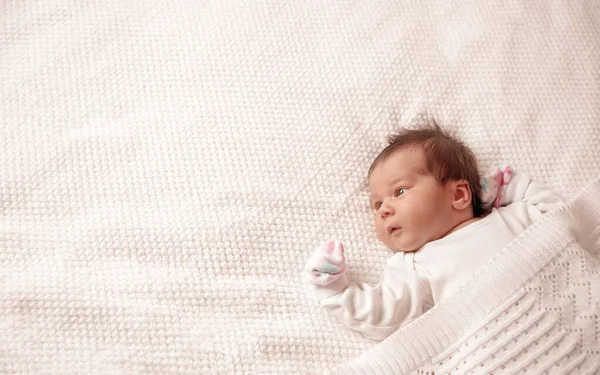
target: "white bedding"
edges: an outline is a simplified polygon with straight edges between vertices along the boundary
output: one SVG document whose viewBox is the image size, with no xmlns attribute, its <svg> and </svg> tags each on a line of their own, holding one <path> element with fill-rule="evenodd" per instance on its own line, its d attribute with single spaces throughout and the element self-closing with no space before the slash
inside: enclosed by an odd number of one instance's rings
<svg viewBox="0 0 600 375">
<path fill-rule="evenodd" d="M 29 374 L 314 374 L 356 357 L 376 344 L 346 329 L 308 298 L 299 276 L 312 247 L 331 236 L 346 243 L 351 279 L 375 283 L 389 253 L 376 239 L 371 226 L 365 175 L 371 160 L 385 144 L 385 136 L 398 127 L 415 123 L 426 112 L 453 128 L 476 151 L 482 166 L 501 160 L 553 186 L 567 197 L 600 172 L 600 7 L 597 1 L 466 1 L 454 6 L 445 1 L 270 1 L 7 1 L 1 16 L 0 39 L 0 373 Z"/>
</svg>

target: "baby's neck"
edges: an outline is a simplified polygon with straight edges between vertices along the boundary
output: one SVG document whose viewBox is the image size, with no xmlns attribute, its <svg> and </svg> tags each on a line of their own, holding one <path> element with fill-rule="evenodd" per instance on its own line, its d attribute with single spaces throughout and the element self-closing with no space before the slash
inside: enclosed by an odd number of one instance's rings
<svg viewBox="0 0 600 375">
<path fill-rule="evenodd" d="M 477 221 L 481 219 L 481 217 L 473 217 L 459 223 L 459 224 L 450 229 L 443 237 L 447 236 L 447 235 L 467 226 L 472 223 Z"/>
</svg>

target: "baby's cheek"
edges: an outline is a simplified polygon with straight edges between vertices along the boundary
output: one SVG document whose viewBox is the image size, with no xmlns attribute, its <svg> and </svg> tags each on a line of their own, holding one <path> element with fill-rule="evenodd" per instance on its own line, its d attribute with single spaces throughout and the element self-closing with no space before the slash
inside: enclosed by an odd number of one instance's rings
<svg viewBox="0 0 600 375">
<path fill-rule="evenodd" d="M 380 241 L 385 242 L 387 242 L 386 241 L 388 237 L 387 231 L 385 229 L 383 225 L 376 225 L 376 234 Z"/>
</svg>

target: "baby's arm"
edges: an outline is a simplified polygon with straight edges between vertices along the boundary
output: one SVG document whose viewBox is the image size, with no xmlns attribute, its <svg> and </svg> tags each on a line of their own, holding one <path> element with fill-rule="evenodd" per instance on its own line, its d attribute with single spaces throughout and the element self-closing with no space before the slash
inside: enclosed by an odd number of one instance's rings
<svg viewBox="0 0 600 375">
<path fill-rule="evenodd" d="M 484 204 L 488 207 L 494 206 L 496 208 L 518 202 L 525 203 L 541 213 L 547 212 L 561 205 L 565 202 L 563 198 L 553 190 L 541 182 L 532 180 L 529 176 L 523 173 L 516 173 L 509 167 L 505 165 L 497 165 L 489 169 L 482 180 Z"/>
<path fill-rule="evenodd" d="M 512 179 L 506 188 L 506 192 L 503 201 L 503 205 L 507 205 L 515 202 L 522 201 L 537 209 L 542 213 L 546 213 L 566 202 L 560 195 L 540 181 L 533 180 L 527 175 L 523 173 L 515 173 Z"/>
<path fill-rule="evenodd" d="M 336 241 L 331 241 L 315 251 L 309 260 L 305 272 L 320 304 L 326 308 L 345 325 L 371 339 L 382 340 L 423 313 L 424 294 L 422 285 L 414 269 L 398 255 L 394 256 L 389 260 L 379 284 L 373 287 L 366 284 L 349 283 L 346 275 L 345 262 L 342 244 Z"/>
</svg>

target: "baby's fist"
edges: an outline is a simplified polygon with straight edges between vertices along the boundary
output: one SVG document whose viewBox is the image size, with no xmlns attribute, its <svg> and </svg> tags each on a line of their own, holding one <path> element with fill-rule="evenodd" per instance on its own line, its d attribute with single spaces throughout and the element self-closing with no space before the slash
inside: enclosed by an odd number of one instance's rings
<svg viewBox="0 0 600 375">
<path fill-rule="evenodd" d="M 513 175 L 513 172 L 510 166 L 499 163 L 490 167 L 483 176 L 481 180 L 482 190 L 482 194 L 481 196 L 483 205 L 485 210 L 491 210 L 492 207 L 497 208 L 510 202 L 506 201 L 505 198 L 507 187 L 511 180 Z"/>
<path fill-rule="evenodd" d="M 338 241 L 332 240 L 324 243 L 315 249 L 315 250 L 307 262 L 305 270 L 309 277 L 311 283 L 318 285 L 327 285 L 337 280 L 344 274 L 346 267 L 343 244 Z"/>
</svg>

